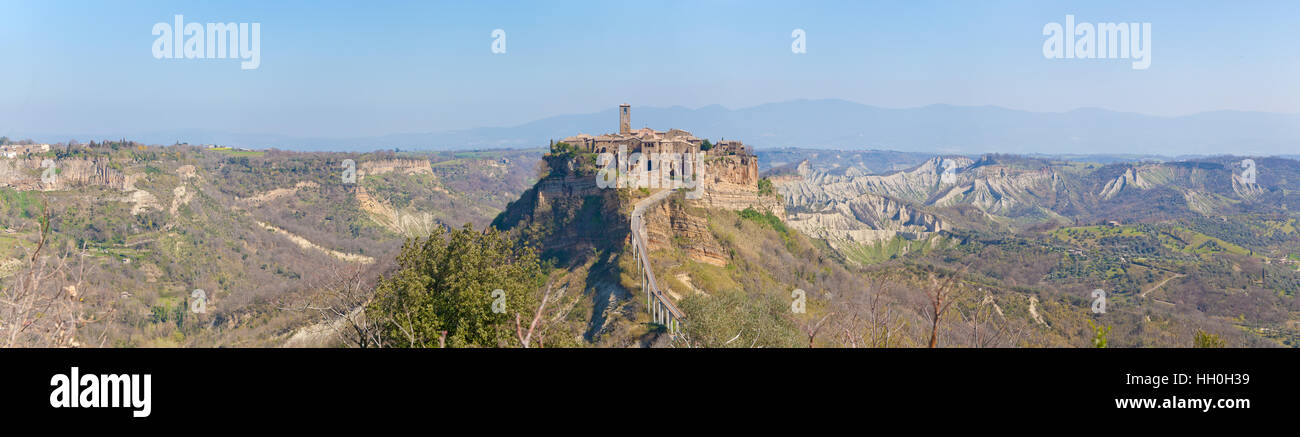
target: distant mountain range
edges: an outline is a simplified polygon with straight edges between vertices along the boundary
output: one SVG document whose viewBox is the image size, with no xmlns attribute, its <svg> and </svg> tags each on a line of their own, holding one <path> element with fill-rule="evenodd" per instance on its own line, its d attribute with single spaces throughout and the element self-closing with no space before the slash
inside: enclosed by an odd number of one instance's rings
<svg viewBox="0 0 1300 437">
<path fill-rule="evenodd" d="M 1216 111 L 1173 117 L 1147 115 L 1090 108 L 1054 113 L 1021 111 L 992 106 L 935 105 L 900 109 L 876 107 L 842 100 L 798 100 L 734 109 L 714 105 L 693 109 L 677 106 L 666 108 L 632 106 L 632 128 L 647 126 L 658 129 L 681 128 L 710 139 L 732 138 L 760 148 L 799 147 L 842 149 L 886 149 L 903 151 L 953 153 L 1090 154 L 1153 155 L 1271 155 L 1294 154 L 1300 149 L 1300 115 L 1241 111 Z M 209 143 L 255 148 L 278 148 L 299 150 L 360 151 L 397 148 L 450 150 L 455 149 L 537 147 L 576 133 L 600 134 L 617 130 L 616 104 L 604 111 L 586 114 L 554 116 L 511 127 L 485 127 L 442 132 L 398 134 L 358 138 L 306 138 L 277 135 L 241 134 L 202 130 L 184 130 L 116 135 L 150 143 L 169 144 L 176 142 Z M 44 141 L 66 141 L 69 136 L 30 135 Z M 84 142 L 93 138 L 71 136 Z"/>
</svg>

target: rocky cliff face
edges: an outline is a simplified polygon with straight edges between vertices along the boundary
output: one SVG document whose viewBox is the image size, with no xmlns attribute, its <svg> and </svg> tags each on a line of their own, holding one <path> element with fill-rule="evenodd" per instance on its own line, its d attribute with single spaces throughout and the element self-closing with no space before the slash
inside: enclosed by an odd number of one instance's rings
<svg viewBox="0 0 1300 437">
<path fill-rule="evenodd" d="M 989 214 L 1011 217 L 1051 215 L 1044 210 L 1057 210 L 1067 206 L 1078 197 L 1077 190 L 1067 185 L 1058 171 L 1045 163 L 1031 162 L 1027 165 L 1004 165 L 988 159 L 976 162 L 964 157 L 946 158 L 936 157 L 911 170 L 879 175 L 868 175 L 850 171 L 836 175 L 801 166 L 798 172 L 800 179 L 782 181 L 778 184 L 786 198 L 786 207 L 817 211 L 825 209 L 839 202 L 852 202 L 865 192 L 924 208 L 972 205 Z"/>
<path fill-rule="evenodd" d="M 759 179 L 757 157 L 750 155 L 723 155 L 705 157 L 705 186 L 722 185 L 726 184 L 756 187 Z"/>
<path fill-rule="evenodd" d="M 355 197 L 361 210 L 366 211 L 375 222 L 395 232 L 408 237 L 417 238 L 430 234 L 439 224 L 433 215 L 427 212 L 403 210 L 396 209 L 371 195 L 365 187 L 358 185 L 355 190 Z"/>
<path fill-rule="evenodd" d="M 1108 200 L 1116 196 L 1127 189 L 1144 189 L 1152 187 L 1137 169 L 1129 167 L 1121 175 L 1109 181 L 1098 194 L 1102 199 Z"/>
<path fill-rule="evenodd" d="M 809 235 L 826 240 L 834 247 L 841 250 L 851 244 L 868 244 L 891 239 L 895 237 L 920 238 L 944 229 L 944 223 L 940 218 L 911 204 L 924 201 L 943 185 L 943 160 L 936 158 L 909 172 L 900 172 L 884 175 L 868 175 L 852 170 L 837 175 L 813 169 L 805 163 L 798 166 L 795 177 L 785 177 L 774 182 L 785 197 L 785 207 L 792 211 L 787 222 L 793 227 Z M 908 199 L 922 199 L 909 201 L 890 196 L 892 194 Z"/>
<path fill-rule="evenodd" d="M 848 171 L 843 174 L 834 174 L 801 164 L 797 171 L 800 179 L 781 184 L 781 189 L 787 200 L 787 206 L 826 204 L 832 201 L 850 199 L 862 193 L 872 193 L 914 203 L 924 203 L 941 189 L 950 188 L 966 176 L 962 170 L 973 162 L 967 158 L 940 158 L 936 157 L 911 170 L 882 174 L 866 174 L 856 171 Z M 947 167 L 954 168 L 945 181 L 944 172 Z"/>
<path fill-rule="evenodd" d="M 10 186 L 22 190 L 60 190 L 90 186 L 101 186 L 117 190 L 126 190 L 128 186 L 128 178 L 123 172 L 113 168 L 107 160 L 66 159 L 55 162 L 56 172 L 53 183 L 45 183 L 40 176 L 48 169 L 41 167 L 42 159 L 34 158 L 32 159 L 0 159 L 0 186 Z"/>
<path fill-rule="evenodd" d="M 718 266 L 725 266 L 729 259 L 720 244 L 714 237 L 708 227 L 707 219 L 689 214 L 683 204 L 671 199 L 646 212 L 646 227 L 648 235 L 648 245 L 651 250 L 665 249 L 678 244 L 693 260 Z"/>
<path fill-rule="evenodd" d="M 630 231 L 627 213 L 630 209 L 628 190 L 598 188 L 595 175 L 582 169 L 571 160 L 566 162 L 551 162 L 552 174 L 544 178 L 507 208 L 492 224 L 500 229 L 518 229 L 545 251 L 575 253 L 591 248 L 620 249 Z M 671 245 L 681 246 L 694 260 L 720 266 L 727 264 L 727 257 L 709 230 L 705 218 L 691 215 L 687 210 L 692 207 L 714 208 L 739 211 L 749 208 L 772 213 L 785 220 L 786 214 L 780 197 L 776 195 L 760 195 L 758 188 L 757 157 L 742 155 L 706 157 L 699 198 L 683 200 L 685 193 L 673 195 L 676 200 L 666 202 L 645 213 L 651 249 L 667 248 Z"/>
<path fill-rule="evenodd" d="M 384 160 L 368 161 L 359 163 L 357 170 L 359 178 L 368 175 L 376 175 L 393 172 L 400 172 L 406 174 L 416 174 L 421 173 L 432 174 L 432 169 L 428 160 L 402 159 L 388 159 Z"/>
<path fill-rule="evenodd" d="M 978 160 L 937 157 L 909 170 L 882 174 L 866 174 L 855 169 L 833 172 L 800 163 L 795 172 L 772 179 L 783 195 L 786 209 L 792 211 L 791 224 L 807 233 L 855 241 L 870 241 L 902 235 L 930 232 L 980 223 L 1013 226 L 1033 225 L 1052 220 L 1065 223 L 1105 220 L 1141 220 L 1153 216 L 1168 217 L 1190 214 L 1211 214 L 1246 208 L 1287 208 L 1290 178 L 1297 172 L 1293 161 L 1265 158 L 1258 161 L 1260 175 L 1267 169 L 1271 178 L 1260 177 L 1255 183 L 1246 183 L 1238 177 L 1241 158 L 1229 158 L 1181 162 L 1101 165 L 1073 163 L 1011 156 L 987 156 Z M 974 207 L 988 220 L 960 216 L 953 208 Z"/>
<path fill-rule="evenodd" d="M 935 157 L 909 170 L 880 174 L 867 174 L 855 169 L 834 173 L 812 168 L 805 163 L 798 166 L 793 177 L 786 177 L 773 181 L 784 196 L 786 208 L 792 211 L 789 224 L 805 233 L 825 239 L 839 250 L 854 244 L 870 244 L 897 238 L 922 239 L 953 226 L 937 213 L 946 207 L 972 205 L 988 215 L 1043 217 L 1051 215 L 1050 208 L 1069 203 L 1068 198 L 1058 197 L 1069 191 L 1051 167 L 1028 165 L 1007 165 L 988 159 L 977 162 L 965 157 Z"/>
<path fill-rule="evenodd" d="M 939 217 L 891 198 L 867 193 L 846 201 L 832 201 L 829 205 L 817 210 L 808 210 L 791 213 L 787 221 L 789 225 L 811 236 L 828 241 L 835 249 L 844 250 L 848 245 L 877 243 L 899 237 L 910 239 L 921 239 L 945 229 L 945 224 Z"/>
<path fill-rule="evenodd" d="M 756 156 L 728 155 L 724 156 L 706 158 L 704 178 L 702 182 L 703 190 L 699 198 L 688 200 L 692 206 L 740 211 L 750 207 L 761 212 L 770 212 L 783 219 L 787 216 L 780 197 L 771 195 L 760 195 L 758 188 L 758 163 Z"/>
<path fill-rule="evenodd" d="M 504 230 L 518 230 L 526 241 L 540 248 L 543 253 L 567 258 L 584 256 L 594 249 L 613 251 L 621 250 L 630 232 L 630 225 L 623 199 L 615 189 L 602 189 L 597 186 L 594 174 L 588 174 L 570 166 L 564 171 L 555 173 L 542 179 L 513 202 L 492 222 L 492 226 Z"/>
</svg>

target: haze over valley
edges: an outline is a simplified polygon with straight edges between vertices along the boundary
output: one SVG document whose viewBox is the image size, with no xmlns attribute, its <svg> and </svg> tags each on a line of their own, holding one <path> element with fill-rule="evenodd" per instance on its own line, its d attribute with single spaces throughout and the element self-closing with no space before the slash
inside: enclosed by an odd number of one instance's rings
<svg viewBox="0 0 1300 437">
<path fill-rule="evenodd" d="M 1084 155 L 1109 154 L 1163 156 L 1235 154 L 1260 156 L 1294 154 L 1300 147 L 1300 115 L 1249 111 L 1214 111 L 1181 116 L 1157 116 L 1084 107 L 1064 112 L 1034 112 L 991 106 L 932 105 L 910 108 L 887 108 L 834 99 L 830 100 L 794 100 L 733 109 L 714 104 L 693 109 L 679 106 L 638 108 L 638 126 L 675 126 L 711 138 L 742 138 L 759 149 L 794 147 L 857 150 L 876 149 L 926 153 Z M 332 136 L 310 137 L 201 129 L 91 133 L 26 133 L 14 128 L 10 136 L 49 142 L 96 138 L 128 138 L 152 144 L 192 143 L 308 151 L 370 151 L 381 149 L 447 150 L 529 148 L 579 132 L 597 134 L 615 114 L 612 109 L 583 113 L 552 116 L 514 126 L 486 127 L 423 133 L 391 133 L 386 135 L 348 138 Z"/>
</svg>

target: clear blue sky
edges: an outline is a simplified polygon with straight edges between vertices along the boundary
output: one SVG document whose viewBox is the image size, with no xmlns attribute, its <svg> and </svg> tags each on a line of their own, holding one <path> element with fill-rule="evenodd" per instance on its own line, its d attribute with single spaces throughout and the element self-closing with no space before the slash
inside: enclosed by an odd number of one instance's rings
<svg viewBox="0 0 1300 437">
<path fill-rule="evenodd" d="M 1088 1 L 733 2 L 729 1 L 331 2 L 263 1 L 233 2 L 0 1 L 0 134 L 18 132 L 118 133 L 197 128 L 232 132 L 339 137 L 513 125 L 552 115 L 595 112 L 626 101 L 638 106 L 699 106 L 718 104 L 733 108 L 794 99 L 836 98 L 885 107 L 909 107 L 933 104 L 992 105 L 1035 111 L 1064 111 L 1085 106 L 1168 116 L 1224 109 L 1300 113 L 1300 1 Z M 1063 21 L 1066 13 L 1086 22 L 1152 22 L 1152 62 L 1149 70 L 1134 70 L 1126 60 L 1047 60 L 1042 54 L 1044 24 Z M 153 23 L 169 22 L 182 13 L 188 22 L 260 22 L 262 27 L 260 69 L 242 71 L 237 60 L 157 60 L 151 55 Z M 794 28 L 806 29 L 808 54 L 792 55 L 790 34 Z M 507 54 L 491 54 L 493 28 L 507 31 Z"/>
</svg>

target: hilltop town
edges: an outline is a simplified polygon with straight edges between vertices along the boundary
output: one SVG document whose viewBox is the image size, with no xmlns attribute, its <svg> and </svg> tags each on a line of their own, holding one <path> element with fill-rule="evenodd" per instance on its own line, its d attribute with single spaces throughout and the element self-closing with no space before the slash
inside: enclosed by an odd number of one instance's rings
<svg viewBox="0 0 1300 437">
<path fill-rule="evenodd" d="M 647 127 L 631 130 L 631 106 L 623 103 L 619 108 L 618 132 L 602 134 L 595 136 L 583 133 L 564 138 L 558 143 L 552 142 L 552 150 L 559 146 L 575 149 L 580 153 L 610 156 L 612 160 L 602 164 L 643 176 L 647 173 L 662 175 L 666 178 L 682 177 L 693 178 L 689 199 L 703 206 L 735 210 L 754 208 L 784 217 L 784 210 L 770 189 L 760 190 L 758 158 L 740 140 L 724 140 L 714 143 L 681 129 L 671 128 L 664 132 Z M 692 162 L 701 163 L 700 168 L 683 170 L 683 165 Z M 658 184 L 633 183 L 633 187 L 660 188 Z"/>
<path fill-rule="evenodd" d="M 586 153 L 614 153 L 619 151 L 619 147 L 623 146 L 627 152 L 654 153 L 675 153 L 686 154 L 702 152 L 710 152 L 715 155 L 750 155 L 741 141 L 720 141 L 717 145 L 712 145 L 688 132 L 680 129 L 671 129 L 667 131 L 659 131 L 646 127 L 633 131 L 631 128 L 630 105 L 625 103 L 619 106 L 619 131 L 615 134 L 605 134 L 594 136 L 583 134 L 568 137 L 560 141 L 575 146 Z"/>
<path fill-rule="evenodd" d="M 29 154 L 39 154 L 47 152 L 51 149 L 49 144 L 40 144 L 32 143 L 27 142 L 16 144 L 0 144 L 0 157 L 7 159 L 14 159 L 25 156 Z"/>
</svg>

